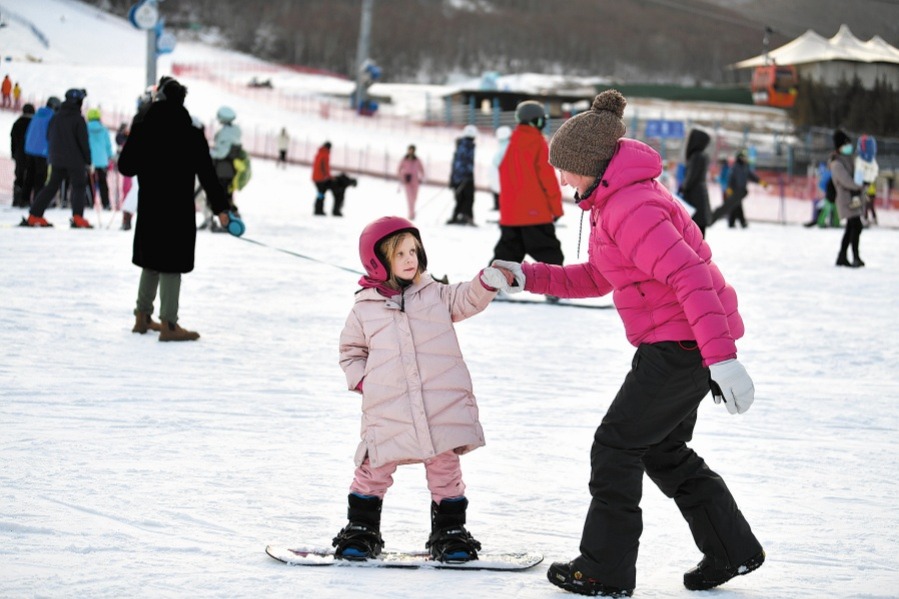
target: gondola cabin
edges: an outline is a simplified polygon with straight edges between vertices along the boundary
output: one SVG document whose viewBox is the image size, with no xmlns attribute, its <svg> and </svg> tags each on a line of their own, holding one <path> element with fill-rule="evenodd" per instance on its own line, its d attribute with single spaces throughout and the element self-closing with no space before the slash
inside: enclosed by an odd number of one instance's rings
<svg viewBox="0 0 899 599">
<path fill-rule="evenodd" d="M 798 91 L 798 76 L 795 66 L 789 65 L 772 65 L 759 66 L 754 70 L 751 83 L 751 89 L 753 101 L 756 105 L 762 105 L 783 108 L 791 108 L 795 103 Z"/>
</svg>

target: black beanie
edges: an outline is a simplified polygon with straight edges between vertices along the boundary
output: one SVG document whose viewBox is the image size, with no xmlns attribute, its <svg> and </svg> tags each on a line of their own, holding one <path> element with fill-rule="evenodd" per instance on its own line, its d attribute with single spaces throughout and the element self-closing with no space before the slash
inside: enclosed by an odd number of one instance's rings
<svg viewBox="0 0 899 599">
<path fill-rule="evenodd" d="M 157 99 L 171 102 L 179 105 L 183 105 L 187 92 L 187 88 L 185 87 L 176 80 L 172 78 L 168 78 L 159 90 L 157 94 Z"/>
<path fill-rule="evenodd" d="M 833 134 L 834 149 L 839 150 L 839 148 L 848 143 L 851 143 L 851 139 L 846 133 L 839 129 L 836 129 Z"/>
</svg>

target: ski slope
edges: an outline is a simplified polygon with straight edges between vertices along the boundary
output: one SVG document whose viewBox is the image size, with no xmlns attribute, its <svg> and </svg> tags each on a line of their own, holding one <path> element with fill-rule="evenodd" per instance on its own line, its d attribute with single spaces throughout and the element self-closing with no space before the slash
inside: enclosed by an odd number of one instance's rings
<svg viewBox="0 0 899 599">
<path fill-rule="evenodd" d="M 70 230 L 67 211 L 52 209 L 45 215 L 57 227 L 43 231 L 16 227 L 24 211 L 0 205 L 0 348 L 0 597 L 345 597 L 440 599 L 510 597 L 533 599 L 565 596 L 545 580 L 549 562 L 574 558 L 588 501 L 589 454 L 593 433 L 630 365 L 632 353 L 616 311 L 498 303 L 456 327 L 478 399 L 488 445 L 463 457 L 471 530 L 488 551 L 540 551 L 547 561 L 529 571 L 516 573 L 287 567 L 266 556 L 265 545 L 327 545 L 344 523 L 359 427 L 359 398 L 348 391 L 337 361 L 337 340 L 357 288 L 357 237 L 366 223 L 385 214 L 403 214 L 405 201 L 394 182 L 364 176 L 347 193 L 343 219 L 311 216 L 314 194 L 309 168 L 256 160 L 253 180 L 237 199 L 247 226 L 246 239 L 203 232 L 198 237 L 196 270 L 183 278 L 180 322 L 203 335 L 196 343 L 167 344 L 130 332 L 140 269 L 130 263 L 132 236 L 117 229 Z M 898 233 L 882 226 L 865 230 L 861 240 L 866 269 L 834 268 L 841 232 L 754 222 L 745 231 L 715 224 L 707 233 L 716 261 L 738 293 L 747 333 L 738 344 L 741 360 L 754 378 L 758 396 L 750 412 L 736 418 L 708 400 L 701 407 L 693 447 L 724 477 L 769 556 L 762 569 L 708 594 L 720 598 L 818 599 L 822 597 L 895 598 L 899 587 L 899 407 L 896 291 L 899 287 Z M 113 18 L 62 0 L 4 0 L 0 7 L 28 14 L 67 59 L 48 56 L 43 63 L 6 63 L 11 73 L 35 73 L 32 88 L 59 94 L 91 76 L 90 98 L 132 101 L 142 86 L 142 71 L 133 85 L 119 82 L 120 69 L 141 70 L 142 36 L 122 43 L 113 62 L 104 51 L 69 54 L 92 24 L 130 36 Z M 675 506 L 646 480 L 636 598 L 671 599 L 705 596 L 684 590 L 680 576 L 701 559 Z M 449 189 L 427 186 L 420 193 L 419 225 L 433 273 L 456 282 L 471 277 L 489 261 L 498 234 L 487 193 L 475 198 L 476 228 L 444 226 L 452 205 Z M 421 550 L 427 538 L 429 499 L 421 466 L 404 466 L 385 501 L 382 528 L 387 550 Z M 210 84 L 187 80 L 190 110 L 209 115 L 225 100 Z M 579 210 L 568 204 L 559 231 L 567 262 L 578 262 Z M 282 122 L 267 110 L 233 98 L 246 128 Z M 320 135 L 353 135 L 304 116 L 286 124 Z M 762 195 L 746 204 L 749 217 L 777 209 Z M 404 148 L 408 137 L 383 133 L 381 141 Z M 4 112 L 0 123 L 7 131 L 15 116 Z M 50 26 L 63 13 L 67 26 Z"/>
</svg>

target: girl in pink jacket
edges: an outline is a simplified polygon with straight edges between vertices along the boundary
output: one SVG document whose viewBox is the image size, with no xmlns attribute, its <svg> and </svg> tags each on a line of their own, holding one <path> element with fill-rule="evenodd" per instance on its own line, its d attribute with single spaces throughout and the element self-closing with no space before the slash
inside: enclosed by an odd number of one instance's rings
<svg viewBox="0 0 899 599">
<path fill-rule="evenodd" d="M 700 231 L 685 210 L 656 179 L 663 171 L 659 154 L 638 140 L 623 139 L 625 98 L 614 89 L 596 96 L 591 108 L 566 121 L 552 138 L 548 161 L 562 172 L 562 184 L 577 187 L 576 199 L 591 223 L 587 263 L 569 265 L 493 263 L 514 270 L 518 288 L 564 298 L 600 296 L 611 292 L 629 340 L 637 348 L 632 367 L 595 434 L 591 457 L 591 503 L 583 530 L 579 556 L 570 562 L 554 562 L 547 572 L 550 582 L 568 591 L 589 595 L 630 596 L 635 586 L 637 551 L 642 528 L 640 504 L 644 472 L 678 505 L 704 558 L 684 576 L 684 585 L 691 590 L 708 589 L 760 567 L 766 555 L 724 483 L 686 443 L 691 440 L 700 401 L 712 390 L 716 402 L 723 400 L 730 413 L 744 413 L 753 401 L 755 387 L 737 358 L 735 340 L 744 334 L 735 292 L 723 278 Z"/>
<path fill-rule="evenodd" d="M 379 555 L 383 545 L 380 530 L 380 510 L 398 464 L 423 463 L 431 496 L 432 531 L 426 546 L 435 560 L 456 562 L 476 559 L 480 545 L 464 527 L 467 504 L 459 456 L 485 444 L 469 372 L 463 359 L 453 325 L 484 310 L 500 288 L 513 279 L 510 272 L 491 267 L 482 270 L 472 281 L 450 285 L 436 281 L 426 273 L 427 261 L 418 229 L 408 220 L 398 217 L 383 217 L 366 226 L 360 237 L 360 254 L 366 273 L 340 338 L 340 364 L 345 373 L 349 389 L 362 394 L 362 439 L 355 456 L 356 469 L 348 500 L 348 523 L 333 540 L 337 558 L 364 560 Z"/>
<path fill-rule="evenodd" d="M 410 145 L 407 150 L 407 152 L 399 164 L 397 173 L 400 184 L 404 189 L 407 197 L 408 213 L 409 220 L 414 220 L 416 213 L 416 205 L 420 183 L 424 182 L 425 174 L 421 160 L 416 156 L 416 146 Z"/>
</svg>

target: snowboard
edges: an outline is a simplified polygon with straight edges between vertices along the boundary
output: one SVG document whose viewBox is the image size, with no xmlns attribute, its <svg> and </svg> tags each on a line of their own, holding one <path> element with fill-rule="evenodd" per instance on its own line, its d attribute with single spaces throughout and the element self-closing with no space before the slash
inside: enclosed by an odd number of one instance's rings
<svg viewBox="0 0 899 599">
<path fill-rule="evenodd" d="M 481 552 L 478 560 L 457 563 L 439 562 L 431 559 L 426 551 L 394 551 L 382 552 L 377 558 L 362 561 L 356 560 L 335 559 L 333 549 L 317 549 L 297 548 L 293 549 L 282 546 L 268 545 L 265 552 L 272 558 L 288 565 L 303 566 L 375 567 L 380 568 L 437 569 L 494 571 L 519 571 L 531 568 L 543 562 L 543 554 L 525 552 L 515 553 L 499 553 Z"/>
<path fill-rule="evenodd" d="M 515 299 L 508 297 L 496 296 L 492 302 L 498 302 L 516 304 L 533 304 L 563 307 L 567 307 L 587 309 L 604 310 L 613 309 L 614 305 L 604 305 L 580 303 L 571 300 L 561 299 L 556 302 L 551 302 L 544 299 L 529 298 Z"/>
</svg>

